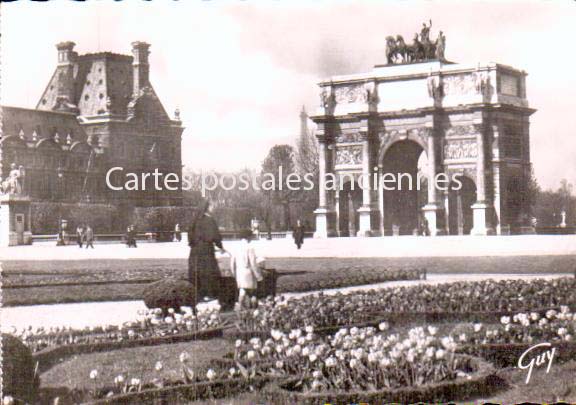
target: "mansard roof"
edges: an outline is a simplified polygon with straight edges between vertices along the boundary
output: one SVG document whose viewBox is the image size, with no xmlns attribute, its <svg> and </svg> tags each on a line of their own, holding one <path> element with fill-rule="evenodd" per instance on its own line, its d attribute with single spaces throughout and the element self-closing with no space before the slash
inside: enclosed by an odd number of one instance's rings
<svg viewBox="0 0 576 405">
<path fill-rule="evenodd" d="M 80 116 L 90 117 L 107 115 L 122 116 L 126 117 L 130 114 L 129 105 L 135 97 L 139 97 L 144 87 L 151 87 L 148 78 L 148 66 L 147 53 L 142 59 L 145 65 L 142 75 L 146 76 L 144 80 L 140 77 L 138 87 L 134 84 L 135 77 L 134 56 L 119 54 L 111 52 L 101 52 L 79 55 L 72 51 L 74 43 L 69 43 L 69 51 L 59 63 L 43 94 L 38 101 L 37 108 L 43 110 L 60 110 L 73 112 Z M 156 96 L 156 110 L 161 112 L 162 121 L 171 121 L 169 116 Z M 140 88 L 134 96 L 135 87 Z M 141 43 L 133 43 L 138 44 L 149 45 Z"/>
</svg>

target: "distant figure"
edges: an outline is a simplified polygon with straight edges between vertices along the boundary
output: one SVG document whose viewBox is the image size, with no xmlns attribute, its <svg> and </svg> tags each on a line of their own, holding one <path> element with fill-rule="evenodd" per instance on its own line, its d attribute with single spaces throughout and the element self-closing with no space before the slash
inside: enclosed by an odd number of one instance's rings
<svg viewBox="0 0 576 405">
<path fill-rule="evenodd" d="M 424 43 L 428 42 L 429 40 L 429 35 L 432 24 L 431 18 L 427 27 L 426 23 L 423 23 L 422 26 L 420 34 L 420 41 Z"/>
<path fill-rule="evenodd" d="M 174 231 L 174 240 L 180 242 L 182 238 L 181 233 L 181 231 L 179 223 L 178 222 L 175 226 Z"/>
<path fill-rule="evenodd" d="M 245 229 L 240 232 L 241 241 L 240 245 L 231 256 L 231 260 L 230 265 L 232 273 L 234 274 L 239 291 L 238 300 L 238 309 L 249 308 L 250 298 L 255 295 L 258 286 L 258 282 L 263 280 L 261 268 L 263 262 L 258 260 L 253 244 L 251 242 L 253 238 L 253 232 L 249 229 Z"/>
<path fill-rule="evenodd" d="M 260 221 L 257 219 L 252 219 L 251 222 L 251 226 L 253 234 L 253 237 L 257 240 L 261 239 L 260 238 L 260 228 L 259 230 L 260 225 Z"/>
<path fill-rule="evenodd" d="M 566 221 L 566 211 L 564 210 L 562 210 L 560 216 L 561 214 L 561 222 L 559 226 L 559 227 L 564 228 L 567 226 Z"/>
<path fill-rule="evenodd" d="M 67 229 L 67 221 L 62 219 L 59 223 L 59 229 L 57 237 L 57 246 L 63 246 L 67 245 L 68 238 Z"/>
<path fill-rule="evenodd" d="M 128 248 L 132 247 L 137 248 L 136 239 L 136 233 L 133 225 L 129 225 L 127 228 L 126 235 L 126 244 Z"/>
<path fill-rule="evenodd" d="M 300 219 L 298 219 L 296 225 L 293 230 L 293 234 L 294 242 L 299 250 L 301 247 L 304 242 L 304 235 L 305 231 L 303 226 L 301 223 Z"/>
<path fill-rule="evenodd" d="M 88 225 L 85 230 L 84 233 L 84 241 L 86 246 L 86 250 L 88 247 L 92 247 L 90 248 L 94 249 L 93 240 L 94 242 L 94 232 L 90 225 Z"/>
<path fill-rule="evenodd" d="M 444 57 L 445 52 L 446 42 L 446 38 L 442 31 L 440 31 L 436 42 L 436 58 L 441 61 L 445 61 L 445 55 Z"/>
<path fill-rule="evenodd" d="M 209 203 L 205 201 L 200 204 L 196 214 L 188 231 L 188 243 L 190 247 L 189 262 L 189 281 L 196 286 L 197 298 L 199 300 L 203 298 L 207 301 L 218 297 L 221 284 L 221 275 L 215 255 L 215 246 L 219 248 L 223 254 L 226 252 L 222 244 L 222 238 L 215 220 L 209 215 Z"/>
<path fill-rule="evenodd" d="M 78 225 L 76 231 L 77 243 L 80 249 L 81 248 L 83 247 L 84 229 L 82 225 Z"/>
</svg>

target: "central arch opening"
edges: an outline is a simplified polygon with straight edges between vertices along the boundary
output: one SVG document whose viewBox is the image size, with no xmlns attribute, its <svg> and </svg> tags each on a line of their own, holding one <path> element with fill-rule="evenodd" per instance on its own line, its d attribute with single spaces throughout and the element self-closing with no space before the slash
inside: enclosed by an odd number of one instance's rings
<svg viewBox="0 0 576 405">
<path fill-rule="evenodd" d="M 424 175 L 427 171 L 427 156 L 423 148 L 417 143 L 408 139 L 394 143 L 385 153 L 382 160 L 382 175 L 388 174 L 387 178 L 391 179 L 393 175 L 396 182 L 386 182 L 386 187 L 395 189 L 386 190 L 382 187 L 384 211 L 384 230 L 386 234 L 411 235 L 420 233 L 424 220 L 421 208 L 427 204 L 427 183 Z"/>
</svg>

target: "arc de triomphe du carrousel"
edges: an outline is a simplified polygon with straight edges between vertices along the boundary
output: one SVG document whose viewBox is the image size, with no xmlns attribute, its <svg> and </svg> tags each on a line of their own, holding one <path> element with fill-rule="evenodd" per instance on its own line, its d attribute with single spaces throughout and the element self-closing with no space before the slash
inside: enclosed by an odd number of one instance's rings
<svg viewBox="0 0 576 405">
<path fill-rule="evenodd" d="M 536 110 L 529 108 L 526 96 L 526 72 L 496 63 L 489 63 L 466 66 L 446 61 L 444 57 L 445 36 L 440 32 L 436 41 L 430 40 L 424 25 L 423 32 L 416 36 L 412 45 L 406 45 L 400 36 L 387 38 L 387 65 L 376 65 L 371 72 L 334 77 L 319 83 L 322 105 L 311 118 L 316 123 L 320 166 L 319 206 L 316 212 L 316 237 L 399 235 L 405 234 L 454 235 L 470 234 L 475 235 L 504 234 L 528 229 L 529 224 L 527 191 L 531 173 L 529 141 L 529 117 Z"/>
</svg>

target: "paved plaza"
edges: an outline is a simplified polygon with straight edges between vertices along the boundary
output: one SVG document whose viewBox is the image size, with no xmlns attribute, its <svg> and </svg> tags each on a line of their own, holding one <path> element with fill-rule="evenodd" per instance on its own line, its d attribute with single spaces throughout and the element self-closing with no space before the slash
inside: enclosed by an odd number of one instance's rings
<svg viewBox="0 0 576 405">
<path fill-rule="evenodd" d="M 259 254 L 266 257 L 316 258 L 327 257 L 352 258 L 357 257 L 416 257 L 513 256 L 574 255 L 576 264 L 576 235 L 557 236 L 525 235 L 524 236 L 490 237 L 455 236 L 430 238 L 404 236 L 400 237 L 307 239 L 302 249 L 298 251 L 290 239 L 262 240 L 257 242 Z M 83 303 L 29 306 L 1 308 L 0 323 L 4 331 L 14 326 L 20 328 L 30 325 L 34 327 L 69 326 L 77 328 L 107 324 L 116 325 L 136 319 L 137 311 L 145 308 L 142 301 Z M 0 249 L 0 259 L 5 260 L 154 259 L 187 258 L 188 248 L 185 242 L 161 243 L 140 243 L 138 249 L 129 249 L 123 244 L 97 244 L 94 250 L 79 249 L 76 245 L 55 248 L 53 243 L 44 242 L 33 245 L 5 248 Z M 379 288 L 426 283 L 446 283 L 464 280 L 499 279 L 524 279 L 562 277 L 562 274 L 479 274 L 472 269 L 469 274 L 429 274 L 427 280 L 417 280 L 390 282 L 366 286 L 357 286 L 324 291 L 331 294 L 337 291 L 353 291 L 370 288 Z M 232 248 L 236 241 L 226 241 L 223 246 Z M 285 296 L 298 296 L 311 293 L 289 293 Z"/>
<path fill-rule="evenodd" d="M 259 240 L 256 247 L 258 254 L 265 257 L 300 257 L 304 258 L 321 257 L 445 257 L 490 256 L 576 255 L 576 235 L 519 235 L 517 236 L 458 236 L 424 237 L 407 236 L 393 237 L 306 239 L 301 250 L 297 250 L 291 239 Z M 30 246 L 19 246 L 7 248 L 0 248 L 0 260 L 60 260 L 105 259 L 188 258 L 188 249 L 185 234 L 182 242 L 159 243 L 141 242 L 136 249 L 129 249 L 122 243 L 96 243 L 95 249 L 79 249 L 75 244 L 56 248 L 54 242 L 40 242 Z M 224 241 L 224 247 L 230 247 L 239 242 L 235 241 Z"/>
</svg>

